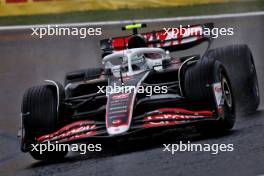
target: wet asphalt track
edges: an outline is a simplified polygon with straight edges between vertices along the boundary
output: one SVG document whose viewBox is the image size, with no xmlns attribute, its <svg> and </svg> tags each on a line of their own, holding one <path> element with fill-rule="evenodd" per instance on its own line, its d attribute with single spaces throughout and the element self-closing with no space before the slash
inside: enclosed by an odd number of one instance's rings
<svg viewBox="0 0 264 176">
<path fill-rule="evenodd" d="M 20 101 L 24 90 L 32 85 L 39 84 L 45 79 L 52 79 L 62 81 L 65 72 L 81 68 L 94 67 L 100 65 L 100 51 L 98 45 L 98 40 L 107 36 L 115 36 L 119 34 L 119 26 L 108 26 L 103 28 L 103 37 L 91 37 L 84 40 L 73 37 L 59 37 L 42 39 L 32 38 L 28 32 L 0 32 L 0 39 L 0 155 L 0 176 L 12 175 L 39 176 L 51 175 L 62 176 L 96 175 L 100 176 L 107 175 L 125 175 L 130 176 L 141 175 L 237 175 L 254 176 L 264 174 L 264 114 L 262 102 L 257 113 L 251 115 L 239 116 L 234 130 L 227 135 L 213 138 L 203 138 L 189 130 L 173 132 L 154 137 L 122 142 L 117 144 L 111 144 L 109 148 L 100 153 L 92 153 L 85 155 L 80 155 L 73 153 L 62 163 L 44 163 L 33 160 L 29 155 L 20 152 L 16 135 L 19 124 Z M 234 27 L 235 35 L 221 37 L 214 42 L 213 47 L 224 46 L 228 44 L 245 43 L 252 49 L 259 79 L 262 101 L 264 97 L 264 71 L 263 44 L 264 36 L 263 32 L 264 22 L 264 16 L 256 17 L 234 18 L 214 20 L 217 27 Z M 212 155 L 206 152 L 179 152 L 173 155 L 163 151 L 162 143 L 178 143 L 179 140 L 190 141 L 197 143 L 233 143 L 235 151 Z M 210 20 L 191 22 L 155 23 L 149 24 L 149 29 L 159 29 L 163 27 L 174 27 L 180 24 L 188 24 L 205 22 Z"/>
</svg>

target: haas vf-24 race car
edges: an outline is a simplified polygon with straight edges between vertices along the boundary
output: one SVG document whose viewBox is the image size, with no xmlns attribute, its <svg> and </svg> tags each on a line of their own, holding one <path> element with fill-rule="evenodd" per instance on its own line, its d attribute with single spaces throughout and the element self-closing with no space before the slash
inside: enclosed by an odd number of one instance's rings
<svg viewBox="0 0 264 176">
<path fill-rule="evenodd" d="M 234 127 L 237 107 L 247 111 L 253 111 L 257 109 L 259 102 L 258 82 L 252 54 L 247 45 L 232 45 L 214 49 L 209 49 L 212 42 L 212 36 L 206 36 L 203 31 L 207 28 L 212 29 L 213 23 L 190 26 L 185 29 L 187 33 L 175 35 L 175 30 L 167 31 L 155 31 L 138 34 L 138 28 L 147 26 L 143 24 L 134 24 L 123 27 L 124 30 L 133 29 L 133 35 L 101 40 L 102 62 L 105 67 L 80 70 L 68 73 L 65 77 L 64 86 L 56 81 L 46 80 L 46 84 L 29 88 L 24 94 L 22 108 L 21 148 L 23 152 L 29 152 L 36 160 L 50 160 L 63 158 L 68 151 L 47 151 L 40 153 L 32 150 L 32 144 L 59 143 L 74 143 L 83 141 L 96 140 L 100 138 L 113 138 L 155 129 L 156 131 L 190 125 L 196 127 L 201 134 L 210 134 L 226 132 Z M 207 41 L 208 47 L 203 54 L 189 54 L 183 57 L 172 56 L 171 52 L 189 49 Z M 118 91 L 112 91 L 118 86 Z"/>
</svg>

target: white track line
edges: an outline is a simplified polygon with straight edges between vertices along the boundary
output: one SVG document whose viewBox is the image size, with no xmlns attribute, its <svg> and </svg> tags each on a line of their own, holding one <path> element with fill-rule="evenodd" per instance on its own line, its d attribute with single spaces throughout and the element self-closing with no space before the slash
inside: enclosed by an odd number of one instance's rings
<svg viewBox="0 0 264 176">
<path fill-rule="evenodd" d="M 8 26 L 0 26 L 0 31 L 7 30 L 24 30 L 33 28 L 46 27 L 47 27 L 47 25 L 53 26 L 66 27 L 75 27 L 94 26 L 103 26 L 112 25 L 125 24 L 135 22 L 149 23 L 160 22 L 182 21 L 198 20 L 211 19 L 235 18 L 242 17 L 246 17 L 259 16 L 264 15 L 264 11 L 258 11 L 256 12 L 236 13 L 223 14 L 213 15 L 192 16 L 177 17 L 167 18 L 145 19 L 132 20 L 114 21 L 110 21 L 94 22 L 74 23 L 54 24 L 48 24 L 32 25 L 28 25 Z"/>
</svg>

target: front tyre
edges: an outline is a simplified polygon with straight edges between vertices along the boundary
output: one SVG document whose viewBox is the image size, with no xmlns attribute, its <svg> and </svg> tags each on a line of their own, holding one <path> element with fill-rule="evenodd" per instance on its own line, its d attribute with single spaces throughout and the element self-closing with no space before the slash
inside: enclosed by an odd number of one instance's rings
<svg viewBox="0 0 264 176">
<path fill-rule="evenodd" d="M 234 90 L 234 95 L 236 98 L 238 105 L 238 112 L 246 113 L 255 112 L 258 107 L 260 102 L 259 91 L 258 81 L 254 61 L 251 50 L 248 46 L 243 44 L 237 45 L 232 45 L 224 47 L 213 49 L 208 52 L 207 57 L 219 60 L 221 62 L 225 65 Z"/>
<path fill-rule="evenodd" d="M 36 138 L 46 134 L 54 132 L 59 126 L 59 114 L 60 110 L 58 108 L 58 98 L 56 90 L 53 86 L 47 85 L 37 86 L 28 89 L 24 95 L 23 99 L 22 108 L 22 114 L 23 114 L 22 118 L 24 131 L 25 135 L 25 139 L 27 143 L 32 144 L 36 143 Z M 37 151 L 31 151 L 30 153 L 34 159 L 39 160 L 59 160 L 67 155 L 67 151 L 51 151 L 53 152 L 46 151 L 41 154 Z"/>
<path fill-rule="evenodd" d="M 221 117 L 219 120 L 211 122 L 201 124 L 197 126 L 198 131 L 204 134 L 209 134 L 222 133 L 232 129 L 235 123 L 235 103 L 231 83 L 229 79 L 228 75 L 224 66 L 222 63 L 216 60 L 207 58 L 202 58 L 204 59 L 198 61 L 195 65 L 190 66 L 186 71 L 185 76 L 185 95 L 192 103 L 197 104 L 203 104 L 203 106 L 209 107 L 215 109 L 217 106 L 217 102 L 215 101 L 215 97 L 214 93 L 212 89 L 212 85 L 216 83 L 221 83 L 222 99 L 223 103 L 222 107 Z"/>
</svg>

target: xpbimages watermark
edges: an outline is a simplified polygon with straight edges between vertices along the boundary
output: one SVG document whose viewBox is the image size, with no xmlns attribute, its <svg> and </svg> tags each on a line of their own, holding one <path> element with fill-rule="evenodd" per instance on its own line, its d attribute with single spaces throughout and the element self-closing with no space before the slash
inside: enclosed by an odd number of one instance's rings
<svg viewBox="0 0 264 176">
<path fill-rule="evenodd" d="M 114 84 L 113 86 L 97 86 L 99 90 L 98 91 L 97 93 L 109 94 L 124 93 L 131 93 L 135 91 L 137 91 L 137 93 L 142 93 L 147 95 L 145 96 L 152 96 L 154 92 L 154 94 L 164 94 L 168 93 L 168 86 L 137 86 L 139 87 L 133 86 L 125 86 L 127 85 L 120 86 L 115 83 Z"/>
<path fill-rule="evenodd" d="M 175 27 L 163 28 L 164 32 L 165 31 L 163 35 L 166 35 L 172 38 L 176 38 L 179 36 L 198 36 L 202 35 L 207 36 L 212 36 L 212 38 L 217 38 L 220 36 L 230 36 L 234 35 L 234 28 L 223 28 L 225 27 L 219 28 L 216 27 L 212 28 L 206 27 L 202 28 L 198 26 L 192 26 L 188 25 L 187 27 L 185 26 L 180 25 L 180 27 L 174 28 Z"/>
<path fill-rule="evenodd" d="M 35 151 L 40 153 L 41 154 L 46 151 L 52 152 L 53 151 L 67 151 L 78 152 L 81 154 L 85 154 L 88 152 L 95 152 L 102 151 L 102 145 L 100 144 L 73 144 L 55 143 L 50 143 L 50 141 L 46 142 L 48 143 L 35 144 L 31 144 L 32 149 L 31 150 L 32 152 Z"/>
<path fill-rule="evenodd" d="M 74 27 L 61 27 L 57 25 L 53 26 L 49 25 L 46 25 L 48 26 L 31 28 L 32 31 L 31 36 L 36 36 L 40 38 L 44 38 L 46 36 L 76 36 L 82 39 L 84 39 L 88 37 L 89 36 L 97 36 L 102 35 L 102 30 L 101 28 L 97 28 L 89 27 L 90 28 L 82 27 L 78 27 L 80 28 Z"/>
<path fill-rule="evenodd" d="M 163 144 L 163 152 L 168 152 L 173 155 L 177 153 L 178 152 L 208 152 L 214 155 L 218 154 L 221 152 L 230 152 L 234 151 L 234 145 L 232 144 L 203 144 L 191 143 L 189 140 L 187 143 L 183 143 L 181 140 L 179 143 L 175 144 Z"/>
</svg>

